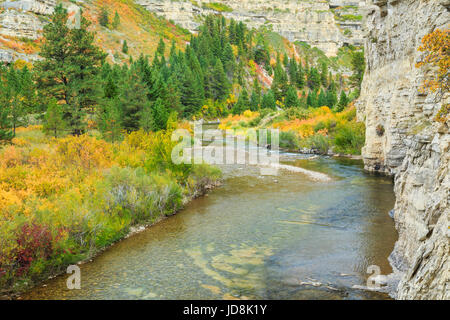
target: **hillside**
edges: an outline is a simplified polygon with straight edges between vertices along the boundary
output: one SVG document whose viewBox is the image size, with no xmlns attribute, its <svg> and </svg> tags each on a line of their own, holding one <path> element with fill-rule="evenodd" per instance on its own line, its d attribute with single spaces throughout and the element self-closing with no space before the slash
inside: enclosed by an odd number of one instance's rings
<svg viewBox="0 0 450 320">
<path fill-rule="evenodd" d="M 49 16 L 58 2 L 62 3 L 71 14 L 71 19 L 75 20 L 78 11 L 82 10 L 84 16 L 93 23 L 89 29 L 96 32 L 96 42 L 109 56 L 108 60 L 114 62 L 120 62 L 128 60 L 129 56 L 138 56 L 142 54 L 154 55 L 160 36 L 169 43 L 174 40 L 180 48 L 185 46 L 189 32 L 163 19 L 158 18 L 131 0 L 93 0 L 73 2 L 69 1 L 43 0 L 24 0 L 11 2 L 5 1 L 0 1 L 0 61 L 11 62 L 19 59 L 31 62 L 37 60 L 40 48 L 43 26 L 49 22 Z M 109 24 L 105 27 L 100 25 L 99 18 L 103 7 L 107 9 Z M 115 28 L 111 25 L 116 11 L 120 18 L 120 24 Z M 122 43 L 126 39 L 129 50 L 127 55 L 122 53 Z"/>
<path fill-rule="evenodd" d="M 221 14 L 227 18 L 246 23 L 251 28 L 258 28 L 264 26 L 280 34 L 291 42 L 300 41 L 305 42 L 324 51 L 329 56 L 335 56 L 339 48 L 346 44 L 359 45 L 363 44 L 362 23 L 362 14 L 357 1 L 342 0 L 338 1 L 286 0 L 248 0 L 244 1 L 238 0 L 180 0 L 176 1 L 168 0 L 137 0 L 136 2 L 142 5 L 152 12 L 172 21 L 193 32 L 197 32 L 203 18 L 209 14 Z"/>
</svg>

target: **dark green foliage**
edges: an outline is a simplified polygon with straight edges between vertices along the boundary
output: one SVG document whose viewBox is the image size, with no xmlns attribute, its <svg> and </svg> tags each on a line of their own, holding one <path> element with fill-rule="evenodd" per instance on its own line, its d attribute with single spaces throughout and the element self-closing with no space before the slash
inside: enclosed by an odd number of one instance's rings
<svg viewBox="0 0 450 320">
<path fill-rule="evenodd" d="M 299 102 L 298 99 L 297 91 L 294 87 L 290 86 L 287 92 L 286 98 L 285 101 L 285 106 L 286 108 L 297 107 Z"/>
<path fill-rule="evenodd" d="M 7 119 L 6 123 L 10 124 L 12 128 L 13 136 L 15 136 L 15 130 L 18 125 L 26 125 L 27 119 L 26 114 L 36 111 L 37 103 L 37 97 L 35 91 L 35 87 L 31 73 L 26 66 L 22 69 L 17 69 L 12 66 L 5 68 L 1 67 L 0 72 L 0 104 Z"/>
<path fill-rule="evenodd" d="M 154 103 L 152 106 L 153 114 L 154 130 L 161 130 L 166 129 L 169 116 L 169 112 L 168 112 L 164 103 L 162 99 L 158 98 Z"/>
<path fill-rule="evenodd" d="M 120 25 L 120 17 L 117 11 L 115 11 L 115 13 L 112 24 L 113 29 L 117 29 Z"/>
<path fill-rule="evenodd" d="M 337 106 L 337 110 L 335 110 L 339 112 L 341 111 L 348 105 L 349 101 L 347 96 L 344 90 L 341 91 L 341 92 L 339 101 Z"/>
<path fill-rule="evenodd" d="M 44 119 L 43 131 L 47 134 L 52 135 L 56 138 L 66 129 L 66 124 L 64 120 L 64 114 L 62 106 L 58 104 L 56 100 L 53 97 L 49 102 L 47 110 Z"/>
<path fill-rule="evenodd" d="M 258 80 L 256 79 L 255 78 L 253 85 L 253 89 L 252 94 L 250 100 L 250 110 L 252 111 L 256 111 L 260 109 L 261 101 L 262 97 L 261 96 L 261 91 L 262 93 L 261 87 Z"/>
<path fill-rule="evenodd" d="M 98 103 L 100 97 L 96 77 L 106 56 L 99 48 L 94 45 L 94 35 L 87 30 L 89 22 L 82 16 L 80 28 L 76 29 L 69 29 L 67 25 L 68 13 L 60 4 L 55 9 L 51 22 L 44 27 L 44 36 L 45 40 L 40 53 L 44 60 L 36 62 L 36 69 L 37 83 L 42 95 L 49 98 L 53 97 L 64 104 L 66 122 L 71 127 L 74 134 L 79 134 L 83 132 L 85 126 L 84 121 L 87 108 L 95 107 Z"/>
<path fill-rule="evenodd" d="M 269 109 L 276 110 L 276 102 L 275 97 L 272 91 L 270 90 L 263 96 L 261 106 L 262 109 Z"/>
<path fill-rule="evenodd" d="M 276 100 L 281 101 L 285 97 L 286 97 L 288 86 L 288 79 L 287 74 L 278 58 L 277 63 L 274 72 L 274 76 L 271 88 Z"/>
<path fill-rule="evenodd" d="M 244 88 L 241 92 L 238 99 L 237 103 L 233 106 L 232 113 L 236 115 L 236 114 L 240 114 L 244 112 L 245 110 L 249 109 L 250 103 L 247 90 Z"/>
<path fill-rule="evenodd" d="M 365 65 L 364 52 L 361 51 L 353 52 L 351 64 L 352 63 L 353 74 L 350 79 L 352 83 L 352 85 L 356 86 L 359 90 L 360 87 L 362 82 L 365 69 Z"/>
<path fill-rule="evenodd" d="M 321 78 L 319 73 L 315 67 L 312 67 L 309 72 L 308 77 L 308 87 L 313 90 L 315 90 L 319 88 L 321 84 Z"/>
<path fill-rule="evenodd" d="M 104 27 L 108 27 L 109 23 L 109 14 L 106 7 L 102 7 L 101 10 L 99 17 L 99 24 Z"/>
<path fill-rule="evenodd" d="M 127 42 L 128 41 L 124 40 L 122 46 L 122 53 L 127 54 L 128 54 L 128 49 L 129 51 L 128 47 Z"/>
</svg>

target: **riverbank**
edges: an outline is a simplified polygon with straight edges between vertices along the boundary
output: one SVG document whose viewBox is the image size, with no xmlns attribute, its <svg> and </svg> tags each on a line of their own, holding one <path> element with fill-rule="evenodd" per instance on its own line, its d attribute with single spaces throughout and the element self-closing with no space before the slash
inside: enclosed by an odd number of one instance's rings
<svg viewBox="0 0 450 320">
<path fill-rule="evenodd" d="M 92 261 L 81 266 L 82 279 L 81 290 L 68 290 L 66 285 L 67 275 L 52 279 L 22 295 L 22 299 L 244 299 L 388 299 L 387 295 L 353 288 L 354 285 L 364 285 L 368 276 L 366 272 L 369 265 L 379 265 L 383 275 L 391 272 L 387 258 L 396 239 L 393 223 L 386 212 L 393 207 L 392 179 L 366 174 L 358 161 L 320 156 L 310 161 L 301 155 L 287 154 L 281 158 L 283 164 L 331 175 L 333 182 L 313 181 L 300 173 L 281 170 L 276 177 L 261 176 L 259 167 L 234 164 L 223 168 L 223 185 L 206 196 L 193 200 L 180 213 L 163 220 L 147 229 L 119 242 Z"/>
<path fill-rule="evenodd" d="M 146 133 L 141 131 L 126 135 L 121 143 L 110 143 L 95 137 L 95 133 L 81 136 L 52 139 L 45 137 L 37 126 L 18 130 L 18 136 L 11 145 L 0 150 L 0 242 L 0 286 L 2 294 L 11 294 L 23 291 L 50 277 L 64 272 L 68 265 L 91 259 L 104 250 L 144 226 L 149 226 L 177 212 L 192 199 L 202 195 L 219 183 L 221 175 L 218 169 L 203 165 L 194 166 L 176 165 L 164 162 L 172 149 L 171 132 Z"/>
<path fill-rule="evenodd" d="M 245 135 L 250 129 L 275 129 L 279 130 L 279 147 L 283 150 L 307 154 L 327 155 L 332 156 L 356 158 L 360 156 L 362 147 L 364 143 L 365 129 L 364 124 L 356 121 L 356 108 L 351 104 L 341 112 L 334 111 L 327 107 L 313 108 L 304 109 L 300 108 L 291 108 L 283 110 L 275 110 L 265 109 L 255 112 L 248 110 L 239 115 L 231 115 L 221 121 L 219 129 L 226 130 L 230 130 L 237 135 Z M 271 142 L 271 135 L 267 135 L 267 143 L 270 148 Z"/>
</svg>

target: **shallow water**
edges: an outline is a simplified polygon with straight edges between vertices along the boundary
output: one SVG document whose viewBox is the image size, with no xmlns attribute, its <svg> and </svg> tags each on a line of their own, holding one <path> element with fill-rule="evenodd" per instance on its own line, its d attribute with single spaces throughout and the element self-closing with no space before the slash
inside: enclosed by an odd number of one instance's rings
<svg viewBox="0 0 450 320">
<path fill-rule="evenodd" d="M 295 299 L 387 299 L 387 295 L 351 288 L 355 285 L 365 285 L 368 276 L 366 272 L 368 265 L 379 265 L 383 275 L 391 272 L 387 258 L 392 250 L 397 235 L 388 212 L 394 205 L 393 185 L 391 179 L 363 173 L 361 161 L 342 159 L 318 158 L 307 161 L 303 155 L 286 154 L 282 157 L 283 163 L 328 174 L 333 178 L 331 182 L 317 182 L 300 173 L 280 171 L 278 176 L 259 176 L 259 168 L 235 165 L 223 168 L 225 177 L 223 185 L 204 197 L 194 200 L 181 212 L 113 246 L 89 263 L 81 265 L 81 290 L 70 290 L 66 288 L 67 275 L 60 276 L 32 290 L 21 298 L 28 299 Z"/>
</svg>

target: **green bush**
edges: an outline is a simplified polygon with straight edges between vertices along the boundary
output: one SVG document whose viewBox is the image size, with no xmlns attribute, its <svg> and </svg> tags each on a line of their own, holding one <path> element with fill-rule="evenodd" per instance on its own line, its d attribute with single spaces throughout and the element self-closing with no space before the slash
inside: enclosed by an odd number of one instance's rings
<svg viewBox="0 0 450 320">
<path fill-rule="evenodd" d="M 294 132 L 290 131 L 281 131 L 279 141 L 280 147 L 285 148 L 290 150 L 294 150 L 299 149 L 300 146 L 298 137 Z"/>
<path fill-rule="evenodd" d="M 300 145 L 302 147 L 310 149 L 314 149 L 318 150 L 320 154 L 327 154 L 330 147 L 330 141 L 329 137 L 319 134 L 315 134 L 303 140 L 302 141 Z"/>
<path fill-rule="evenodd" d="M 335 151 L 339 153 L 352 154 L 360 154 L 360 153 L 365 141 L 365 128 L 363 123 L 352 123 L 354 122 L 336 126 L 336 132 L 334 138 Z"/>
</svg>

